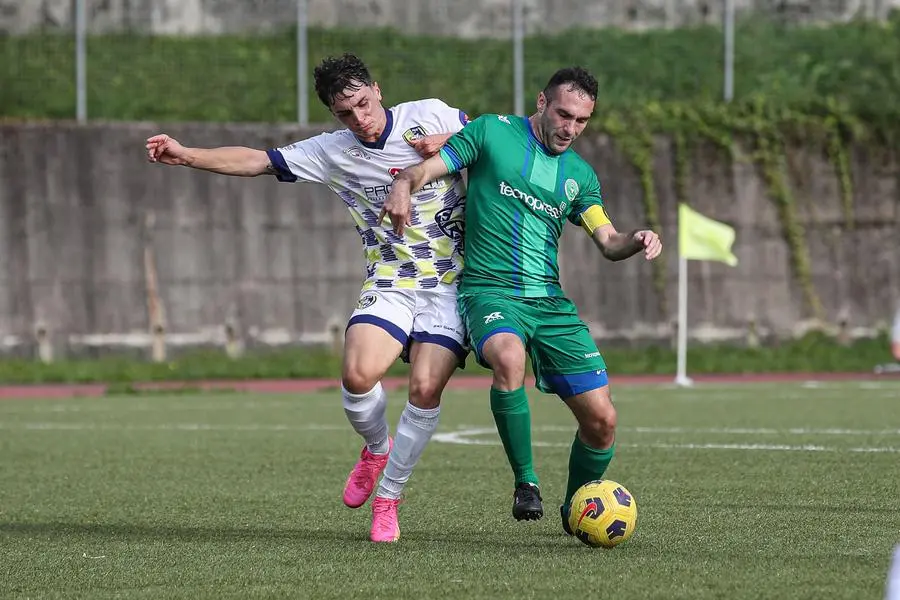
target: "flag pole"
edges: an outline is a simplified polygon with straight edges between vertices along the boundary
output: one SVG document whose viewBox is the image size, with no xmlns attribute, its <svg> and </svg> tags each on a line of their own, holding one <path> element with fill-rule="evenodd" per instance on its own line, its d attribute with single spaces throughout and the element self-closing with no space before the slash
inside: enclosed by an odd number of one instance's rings
<svg viewBox="0 0 900 600">
<path fill-rule="evenodd" d="M 687 259 L 679 254 L 678 281 L 678 314 L 677 337 L 677 365 L 675 381 L 675 385 L 683 387 L 691 386 L 693 382 L 687 375 L 686 371 L 687 333 L 687 267 L 688 263 Z"/>
</svg>

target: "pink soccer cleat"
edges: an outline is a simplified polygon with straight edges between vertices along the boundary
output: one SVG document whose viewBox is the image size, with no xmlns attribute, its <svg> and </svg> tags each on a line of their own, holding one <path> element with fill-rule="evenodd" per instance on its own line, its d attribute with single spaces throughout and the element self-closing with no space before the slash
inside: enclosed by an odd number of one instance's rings
<svg viewBox="0 0 900 600">
<path fill-rule="evenodd" d="M 355 465 L 346 482 L 343 494 L 343 503 L 350 508 L 358 508 L 366 502 L 374 490 L 378 478 L 384 469 L 388 461 L 389 452 L 383 455 L 372 454 L 365 445 L 361 452 L 359 461 Z M 393 440 L 389 437 L 389 448 L 393 447 Z"/>
<path fill-rule="evenodd" d="M 372 524 L 370 534 L 370 540 L 373 542 L 394 542 L 398 540 L 400 536 L 400 531 L 398 521 L 398 507 L 400 503 L 399 499 L 389 499 L 376 496 L 372 506 Z"/>
</svg>

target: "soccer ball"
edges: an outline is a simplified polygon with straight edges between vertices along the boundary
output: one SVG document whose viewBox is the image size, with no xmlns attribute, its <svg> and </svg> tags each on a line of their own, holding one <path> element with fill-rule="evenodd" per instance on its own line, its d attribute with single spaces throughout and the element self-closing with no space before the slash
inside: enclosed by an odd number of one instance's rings
<svg viewBox="0 0 900 600">
<path fill-rule="evenodd" d="M 637 507 L 633 495 L 623 486 L 611 480 L 595 480 L 585 484 L 575 492 L 572 498 L 568 520 L 570 528 L 576 537 L 588 546 L 612 548 L 628 540 L 634 532 L 637 518 Z"/>
</svg>

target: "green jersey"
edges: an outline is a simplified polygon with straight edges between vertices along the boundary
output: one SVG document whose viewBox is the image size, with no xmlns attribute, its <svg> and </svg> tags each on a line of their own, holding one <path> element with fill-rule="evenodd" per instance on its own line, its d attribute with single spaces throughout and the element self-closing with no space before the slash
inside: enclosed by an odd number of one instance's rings
<svg viewBox="0 0 900 600">
<path fill-rule="evenodd" d="M 559 281 L 558 242 L 567 220 L 587 227 L 609 222 L 605 216 L 599 183 L 593 169 L 571 148 L 558 155 L 551 154 L 537 138 L 526 118 L 509 115 L 482 115 L 450 138 L 440 154 L 451 173 L 468 168 L 468 191 L 466 200 L 464 245 L 465 265 L 459 290 L 461 294 L 470 294 L 485 290 L 500 290 L 513 295 L 532 298 L 563 295 Z"/>
</svg>

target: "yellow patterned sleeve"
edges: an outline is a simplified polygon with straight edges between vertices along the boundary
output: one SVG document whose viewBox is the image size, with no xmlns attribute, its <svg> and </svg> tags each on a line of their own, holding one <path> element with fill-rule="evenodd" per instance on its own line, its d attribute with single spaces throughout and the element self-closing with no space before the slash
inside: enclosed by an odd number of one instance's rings
<svg viewBox="0 0 900 600">
<path fill-rule="evenodd" d="M 599 205 L 592 205 L 582 212 L 580 216 L 582 226 L 589 236 L 592 236 L 597 227 L 612 223 L 604 207 Z"/>
</svg>

